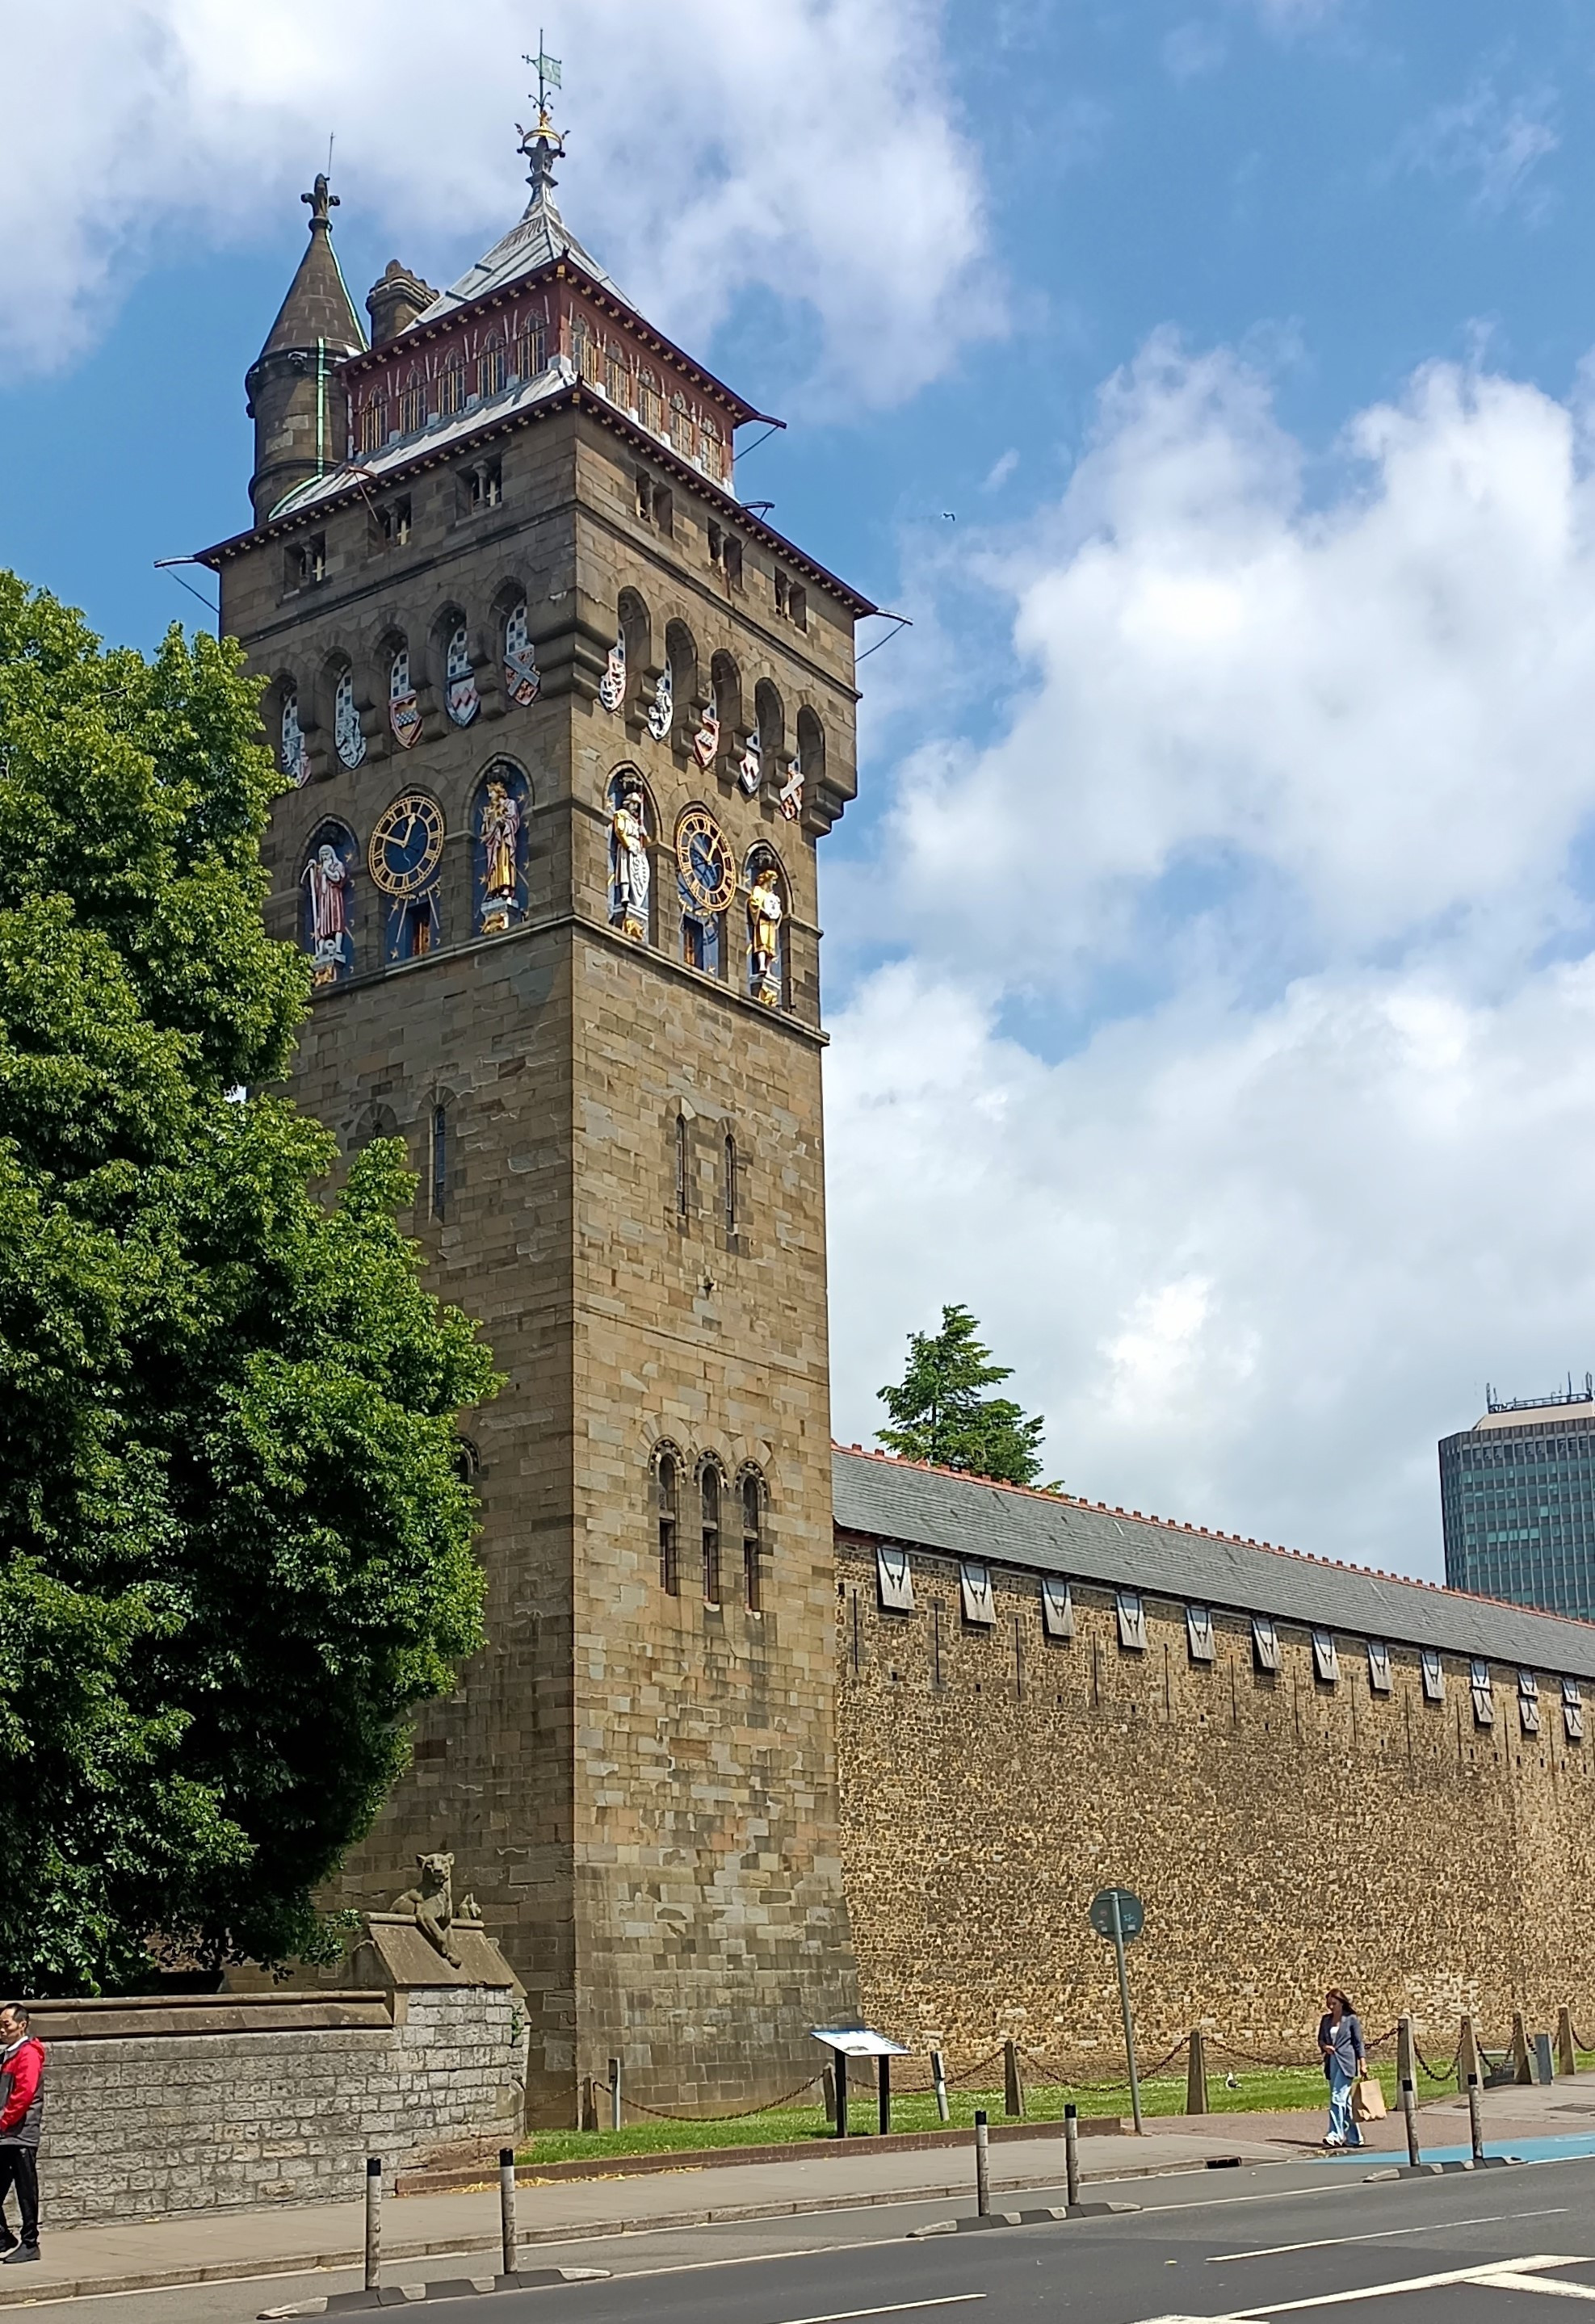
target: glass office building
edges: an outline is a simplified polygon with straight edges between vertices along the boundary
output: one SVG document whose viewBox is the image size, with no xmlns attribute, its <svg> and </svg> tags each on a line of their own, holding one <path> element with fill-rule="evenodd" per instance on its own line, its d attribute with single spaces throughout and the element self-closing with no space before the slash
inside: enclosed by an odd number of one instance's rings
<svg viewBox="0 0 1595 2324">
<path fill-rule="evenodd" d="M 1471 1428 L 1441 1441 L 1439 1453 L 1446 1580 L 1449 1586 L 1583 1619 L 1595 1621 L 1595 1380 L 1587 1375 L 1584 1388 L 1544 1398 L 1498 1402 L 1491 1392 L 1486 1415 Z"/>
</svg>

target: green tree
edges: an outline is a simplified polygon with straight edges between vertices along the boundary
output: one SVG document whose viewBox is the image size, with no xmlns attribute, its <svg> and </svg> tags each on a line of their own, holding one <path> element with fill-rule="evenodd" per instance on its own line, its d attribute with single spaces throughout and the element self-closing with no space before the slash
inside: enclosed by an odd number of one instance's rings
<svg viewBox="0 0 1595 2324">
<path fill-rule="evenodd" d="M 309 1001 L 303 958 L 263 932 L 258 844 L 278 779 L 258 740 L 257 692 L 231 646 L 173 631 L 154 658 L 102 650 L 76 613 L 0 571 L 0 1976 L 13 1990 L 124 1989 L 149 1978 L 151 1942 L 213 1962 L 240 1953 L 272 1961 L 327 1944 L 310 1894 L 371 1821 L 408 1751 L 407 1707 L 443 1688 L 479 1639 L 481 1580 L 454 1416 L 497 1385 L 467 1319 L 427 1297 L 394 1215 L 413 1195 L 396 1142 L 367 1148 L 333 1199 L 334 1140 L 279 1095 L 254 1093 L 282 1074 Z"/>
<path fill-rule="evenodd" d="M 908 1364 L 902 1382 L 878 1391 L 895 1425 L 877 1431 L 878 1441 L 903 1457 L 1019 1485 L 1033 1484 L 1042 1467 L 1037 1451 L 1046 1425 L 1042 1416 L 1026 1418 L 1017 1402 L 982 1393 L 1011 1377 L 1011 1368 L 992 1364 L 989 1350 L 978 1340 L 979 1323 L 963 1305 L 944 1305 L 939 1333 L 909 1333 Z"/>
</svg>

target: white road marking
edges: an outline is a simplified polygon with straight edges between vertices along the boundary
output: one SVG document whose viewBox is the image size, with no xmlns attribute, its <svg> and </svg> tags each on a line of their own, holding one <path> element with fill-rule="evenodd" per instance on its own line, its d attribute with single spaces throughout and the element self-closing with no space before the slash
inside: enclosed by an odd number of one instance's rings
<svg viewBox="0 0 1595 2324">
<path fill-rule="evenodd" d="M 1433 2222 L 1345 2236 L 1293 2243 L 1225 2255 L 1209 2255 L 1209 2264 L 1221 2264 L 1314 2249 L 1336 2248 L 1345 2245 L 1422 2234 L 1443 2234 L 1452 2227 L 1499 2223 L 1526 2218 L 1563 2215 L 1572 2207 L 1552 2207 L 1545 2209 L 1468 2218 L 1462 2222 Z"/>
<path fill-rule="evenodd" d="M 1507 2268 L 1479 2280 L 1482 2288 L 1564 2297 L 1595 2301 L 1595 2288 L 1517 2273 Z"/>
<path fill-rule="evenodd" d="M 869 2308 L 850 2311 L 839 2311 L 825 2315 L 786 2320 L 786 2324 L 854 2324 L 854 2319 L 896 2313 L 909 2312 L 984 2299 L 987 2295 L 983 2291 L 958 2295 L 950 2295 Z"/>
<path fill-rule="evenodd" d="M 1287 2301 L 1269 2302 L 1234 2314 L 1247 2324 L 1265 2324 L 1278 2315 L 1393 2296 L 1402 2292 L 1472 2283 L 1489 2286 L 1503 2271 L 1529 2277 L 1532 2272 L 1590 2264 L 1589 2255 L 1536 2255 L 1491 2263 Z"/>
</svg>

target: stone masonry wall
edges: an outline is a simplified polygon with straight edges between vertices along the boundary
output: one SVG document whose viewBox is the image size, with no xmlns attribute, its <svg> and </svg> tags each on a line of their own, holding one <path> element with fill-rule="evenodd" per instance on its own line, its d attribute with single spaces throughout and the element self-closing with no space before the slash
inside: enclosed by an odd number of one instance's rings
<svg viewBox="0 0 1595 2324">
<path fill-rule="evenodd" d="M 271 2030 L 264 2021 L 283 2007 L 223 2006 L 208 2000 L 161 2004 L 155 2022 L 191 2021 L 191 2031 L 93 2034 L 94 2010 L 41 2006 L 35 2023 L 49 2044 L 43 2162 L 49 2224 L 57 2227 L 267 2202 L 354 2199 L 364 2185 L 365 2155 L 379 2153 L 389 2176 L 448 2141 L 513 2137 L 517 2129 L 524 2059 L 523 2018 L 510 1987 L 415 1990 L 394 2004 L 378 1997 L 341 2009 L 323 1997 L 303 1997 L 293 2030 Z M 138 2005 L 118 2004 L 106 2016 L 120 2027 L 138 2016 Z"/>
<path fill-rule="evenodd" d="M 1242 2050 L 1313 2059 L 1313 2034 L 1326 1983 L 1351 1990 L 1373 2036 L 1408 2009 L 1442 2055 L 1450 2056 L 1461 2013 L 1471 2010 L 1485 2036 L 1505 2034 L 1514 2008 L 1545 2024 L 1565 2001 L 1581 2026 L 1595 2019 L 1595 1977 L 1585 1931 L 1595 1885 L 1595 1741 L 1568 1743 L 1555 1700 L 1544 1703 L 1540 1735 L 1521 1735 L 1514 1695 L 1498 1683 L 1493 1729 L 1474 1726 L 1465 1661 L 1446 1655 L 1444 1702 L 1424 1701 L 1417 1652 L 1392 1640 L 1393 1693 L 1369 1693 L 1364 1641 L 1341 1637 L 1336 1684 L 1315 1679 L 1307 1629 L 1280 1618 L 1278 1674 L 1254 1673 L 1248 1623 L 1215 1611 L 1216 1663 L 1189 1662 L 1183 1605 L 1148 1598 L 1146 1652 L 1121 1650 L 1110 1592 L 1074 1582 L 1075 1638 L 1059 1645 L 1043 1637 L 1035 1573 L 993 1567 L 996 1626 L 980 1630 L 963 1621 L 955 1562 L 915 1552 L 915 1614 L 879 1610 L 873 1545 L 839 1538 L 838 1699 L 847 1896 L 866 2020 L 919 2049 L 935 2043 L 969 2062 L 1010 2035 L 1034 2053 L 1111 2076 L 1122 2056 L 1111 1948 L 1088 1929 L 1086 1906 L 1099 1886 L 1123 1884 L 1145 1899 L 1147 1929 L 1129 1954 L 1143 2061 L 1155 2061 L 1200 2023 Z"/>
</svg>

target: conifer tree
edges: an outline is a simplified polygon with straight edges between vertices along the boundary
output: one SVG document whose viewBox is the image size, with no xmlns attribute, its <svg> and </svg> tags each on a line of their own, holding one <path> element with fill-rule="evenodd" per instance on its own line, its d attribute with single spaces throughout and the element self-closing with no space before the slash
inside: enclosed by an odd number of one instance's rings
<svg viewBox="0 0 1595 2324">
<path fill-rule="evenodd" d="M 326 1947 L 312 1893 L 371 1821 L 409 1751 L 409 1706 L 451 1685 L 455 1663 L 478 1645 L 482 1581 L 454 1416 L 495 1388 L 491 1360 L 465 1317 L 428 1297 L 394 1214 L 414 1196 L 397 1141 L 369 1146 L 334 1192 L 336 1142 L 270 1086 L 283 1074 L 309 1001 L 305 958 L 264 932 L 259 843 L 280 778 L 258 740 L 257 691 L 232 645 L 173 631 L 154 658 L 101 648 L 76 613 L 0 571 L 0 1986 L 35 1994 L 137 1987 L 150 1978 L 152 1950 L 213 1965 L 240 1953 L 270 1962 Z"/>
<path fill-rule="evenodd" d="M 978 1338 L 979 1323 L 963 1305 L 944 1305 L 939 1333 L 909 1333 L 908 1364 L 902 1382 L 878 1391 L 895 1425 L 877 1431 L 878 1441 L 900 1456 L 1019 1485 L 1033 1484 L 1041 1469 L 1037 1448 L 1046 1425 L 1042 1416 L 1026 1417 L 1018 1403 L 982 1393 L 1011 1377 L 1011 1368 L 995 1364 Z"/>
</svg>

